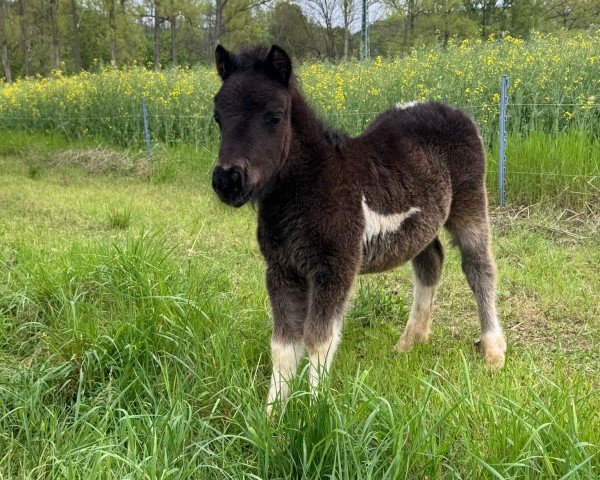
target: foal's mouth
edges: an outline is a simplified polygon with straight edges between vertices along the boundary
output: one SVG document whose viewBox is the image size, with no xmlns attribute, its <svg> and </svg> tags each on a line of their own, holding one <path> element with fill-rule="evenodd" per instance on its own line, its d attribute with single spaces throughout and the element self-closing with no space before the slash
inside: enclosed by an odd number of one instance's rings
<svg viewBox="0 0 600 480">
<path fill-rule="evenodd" d="M 252 187 L 244 190 L 241 194 L 234 197 L 228 196 L 221 193 L 217 191 L 217 195 L 220 200 L 227 205 L 236 208 L 242 207 L 244 205 L 251 199 L 252 195 Z"/>
</svg>

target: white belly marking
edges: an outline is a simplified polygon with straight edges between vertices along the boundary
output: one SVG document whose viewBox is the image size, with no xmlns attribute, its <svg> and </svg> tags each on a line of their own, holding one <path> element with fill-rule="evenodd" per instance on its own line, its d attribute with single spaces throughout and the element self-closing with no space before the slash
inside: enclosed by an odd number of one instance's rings
<svg viewBox="0 0 600 480">
<path fill-rule="evenodd" d="M 371 241 L 374 237 L 398 230 L 404 221 L 422 210 L 417 207 L 411 207 L 407 212 L 396 213 L 387 215 L 378 213 L 370 209 L 366 202 L 365 198 L 363 195 L 362 204 L 363 213 L 365 220 L 365 226 L 363 234 L 363 242 L 366 244 Z"/>
</svg>

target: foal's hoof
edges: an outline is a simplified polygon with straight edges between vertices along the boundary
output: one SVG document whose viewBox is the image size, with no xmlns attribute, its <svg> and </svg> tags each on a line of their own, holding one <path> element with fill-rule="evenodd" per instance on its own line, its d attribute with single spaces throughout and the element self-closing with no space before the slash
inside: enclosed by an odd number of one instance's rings
<svg viewBox="0 0 600 480">
<path fill-rule="evenodd" d="M 397 352 L 403 353 L 407 353 L 411 351 L 414 346 L 415 340 L 413 336 L 413 338 L 409 337 L 405 337 L 404 335 L 400 337 L 394 348 Z"/>
<path fill-rule="evenodd" d="M 397 352 L 406 353 L 410 352 L 416 343 L 420 343 L 424 344 L 428 342 L 429 333 L 413 333 L 407 335 L 405 331 L 399 339 L 394 348 Z"/>
<path fill-rule="evenodd" d="M 502 332 L 483 334 L 480 339 L 475 341 L 476 345 L 482 348 L 485 362 L 490 370 L 499 370 L 503 367 L 505 362 L 506 342 Z"/>
</svg>

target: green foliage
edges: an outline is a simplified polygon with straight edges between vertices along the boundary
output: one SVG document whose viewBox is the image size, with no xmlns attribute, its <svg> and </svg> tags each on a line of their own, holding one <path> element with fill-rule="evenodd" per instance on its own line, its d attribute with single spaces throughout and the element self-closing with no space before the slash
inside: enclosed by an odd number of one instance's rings
<svg viewBox="0 0 600 480">
<path fill-rule="evenodd" d="M 439 100 L 465 108 L 480 125 L 486 145 L 491 146 L 496 139 L 500 75 L 507 74 L 509 78 L 509 131 L 521 134 L 537 131 L 554 134 L 573 128 L 584 130 L 594 137 L 600 136 L 600 114 L 598 91 L 600 84 L 600 35 L 591 34 L 571 36 L 537 36 L 527 43 L 509 36 L 499 41 L 449 43 L 448 47 L 423 47 L 404 57 L 386 60 L 378 58 L 368 63 L 351 62 L 338 65 L 322 62 L 300 64 L 297 69 L 302 91 L 331 125 L 356 135 L 379 112 L 399 102 L 430 99 Z M 211 150 L 218 140 L 218 131 L 212 119 L 213 97 L 219 86 L 219 80 L 212 67 L 180 68 L 157 72 L 136 67 L 122 70 L 107 68 L 98 73 L 69 77 L 58 75 L 40 80 L 19 81 L 0 90 L 0 129 L 21 130 L 32 132 L 59 132 L 73 139 L 95 137 L 123 146 L 140 146 L 144 140 L 140 102 L 142 96 L 148 101 L 151 141 L 169 144 L 189 143 Z"/>
<path fill-rule="evenodd" d="M 360 38 L 360 2 L 356 0 L 329 0 L 326 8 L 312 8 L 309 0 L 294 2 L 283 0 L 103 0 L 3 0 L 0 19 L 0 45 L 6 43 L 6 62 L 2 65 L 11 72 L 12 78 L 49 74 L 56 69 L 69 73 L 78 72 L 80 68 L 93 72 L 103 65 L 141 65 L 174 66 L 212 63 L 215 43 L 220 42 L 231 48 L 263 42 L 280 43 L 296 58 L 342 59 L 344 48 L 343 4 L 349 5 L 350 58 L 358 58 Z M 562 30 L 574 32 L 591 31 L 600 23 L 600 14 L 596 0 L 385 0 L 370 7 L 371 14 L 378 19 L 370 25 L 372 56 L 406 54 L 415 46 L 434 43 L 445 46 L 452 40 L 486 38 L 490 35 L 528 38 L 534 31 L 555 32 Z M 329 32 L 324 26 L 327 22 L 331 24 Z"/>
</svg>

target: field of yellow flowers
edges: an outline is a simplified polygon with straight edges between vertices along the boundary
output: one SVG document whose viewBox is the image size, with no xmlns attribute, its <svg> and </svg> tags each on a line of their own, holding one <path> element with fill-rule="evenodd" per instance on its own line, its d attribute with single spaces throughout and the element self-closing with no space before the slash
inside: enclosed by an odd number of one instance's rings
<svg viewBox="0 0 600 480">
<path fill-rule="evenodd" d="M 355 135 L 379 112 L 400 101 L 433 99 L 464 107 L 477 120 L 488 149 L 494 149 L 497 137 L 499 91 L 501 74 L 507 74 L 509 79 L 508 129 L 515 136 L 510 153 L 522 168 L 522 151 L 536 147 L 517 145 L 522 137 L 534 134 L 569 135 L 584 142 L 585 148 L 597 150 L 600 135 L 600 31 L 570 36 L 537 35 L 528 42 L 512 37 L 451 43 L 447 49 L 435 46 L 417 49 L 407 56 L 394 59 L 375 58 L 369 62 L 302 64 L 297 69 L 302 90 L 329 123 Z M 94 73 L 84 72 L 78 76 L 64 76 L 57 72 L 49 78 L 24 79 L 0 87 L 0 129 L 64 134 L 68 139 L 97 138 L 119 146 L 138 147 L 143 143 L 142 97 L 147 101 L 151 142 L 170 145 L 184 143 L 213 150 L 218 133 L 212 118 L 212 99 L 219 86 L 219 80 L 211 65 L 152 72 L 137 65 L 122 69 L 103 68 Z M 586 175 L 595 171 L 598 163 L 577 159 L 578 169 L 574 170 L 567 160 L 573 156 L 566 152 L 567 159 L 550 157 L 547 165 L 537 165 L 544 171 L 551 169 L 554 173 Z M 559 151 L 553 157 L 565 156 L 565 152 Z M 541 138 L 542 148 L 548 142 Z"/>
<path fill-rule="evenodd" d="M 509 76 L 510 125 L 521 130 L 561 131 L 575 124 L 600 135 L 600 30 L 598 34 L 578 35 L 570 38 L 539 36 L 527 42 L 512 37 L 484 42 L 465 40 L 446 49 L 435 47 L 414 50 L 409 56 L 395 59 L 376 58 L 368 63 L 355 62 L 338 64 L 316 63 L 302 65 L 297 70 L 304 93 L 331 123 L 355 134 L 378 112 L 400 101 L 434 99 L 465 107 L 479 121 L 485 138 L 491 140 L 497 124 L 500 77 L 505 73 Z M 138 145 L 142 139 L 141 97 L 147 100 L 153 141 L 203 143 L 215 136 L 215 129 L 212 123 L 212 97 L 218 88 L 219 80 L 212 68 L 203 66 L 191 69 L 180 68 L 152 73 L 141 67 L 132 67 L 120 70 L 106 68 L 98 72 L 65 77 L 58 72 L 51 77 L 21 80 L 0 89 L 0 128 L 60 132 L 72 137 L 99 136 L 120 145 Z"/>
</svg>

